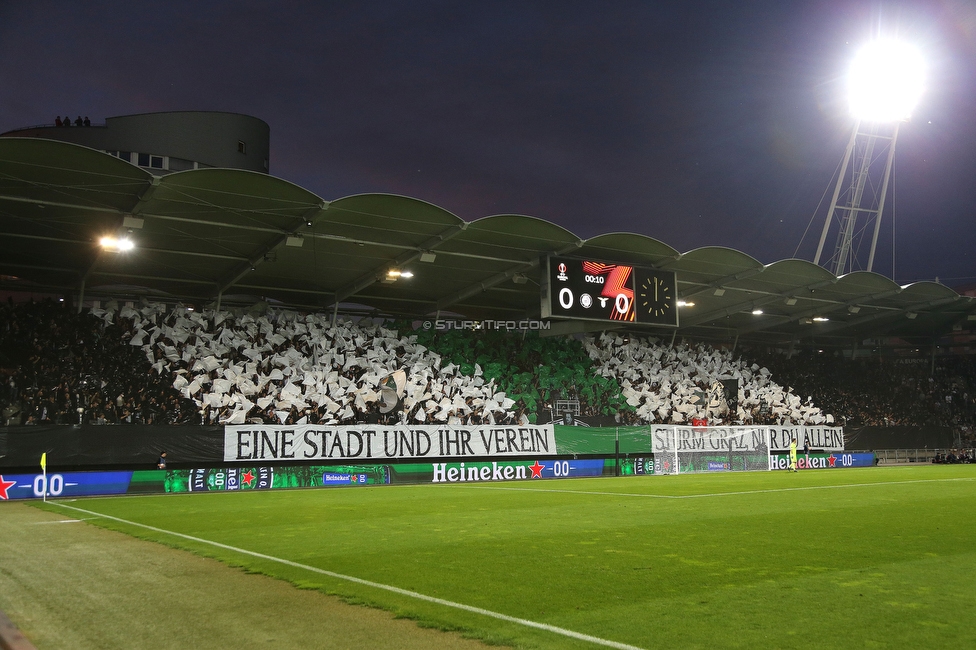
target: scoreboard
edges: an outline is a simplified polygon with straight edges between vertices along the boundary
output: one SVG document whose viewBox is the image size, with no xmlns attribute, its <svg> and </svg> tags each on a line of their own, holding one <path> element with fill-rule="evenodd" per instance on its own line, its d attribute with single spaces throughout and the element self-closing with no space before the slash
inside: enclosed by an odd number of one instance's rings
<svg viewBox="0 0 976 650">
<path fill-rule="evenodd" d="M 678 327 L 676 277 L 674 272 L 593 260 L 549 257 L 542 287 L 542 316 L 548 318 L 581 319 Z"/>
</svg>

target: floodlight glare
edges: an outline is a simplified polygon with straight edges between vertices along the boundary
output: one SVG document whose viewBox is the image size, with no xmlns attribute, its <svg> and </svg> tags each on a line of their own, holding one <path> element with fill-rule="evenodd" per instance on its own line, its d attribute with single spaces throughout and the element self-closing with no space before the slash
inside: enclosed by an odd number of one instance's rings
<svg viewBox="0 0 976 650">
<path fill-rule="evenodd" d="M 114 252 L 120 252 L 132 250 L 134 248 L 134 244 L 129 238 L 118 238 L 110 236 L 104 236 L 99 241 L 100 246 L 107 251 Z"/>
<path fill-rule="evenodd" d="M 856 55 L 849 71 L 847 80 L 851 112 L 856 118 L 871 122 L 896 122 L 908 119 L 920 99 L 924 89 L 925 66 L 921 54 L 917 48 L 902 42 L 885 39 L 879 39 L 862 48 Z"/>
</svg>

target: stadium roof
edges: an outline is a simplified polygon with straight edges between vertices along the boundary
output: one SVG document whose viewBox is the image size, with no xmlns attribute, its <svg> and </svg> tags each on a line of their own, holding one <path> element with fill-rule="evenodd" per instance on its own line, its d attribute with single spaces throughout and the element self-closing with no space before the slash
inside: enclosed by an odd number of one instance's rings
<svg viewBox="0 0 976 650">
<path fill-rule="evenodd" d="M 682 309 L 678 334 L 694 338 L 759 340 L 774 343 L 811 339 L 830 345 L 894 336 L 918 343 L 933 342 L 976 315 L 976 301 L 933 281 L 900 287 L 881 275 L 859 271 L 838 278 L 807 261 L 790 259 L 765 265 L 738 250 L 709 246 L 682 253 L 655 239 L 632 233 L 609 233 L 586 240 L 546 220 L 520 215 L 495 215 L 468 222 L 442 208 L 416 199 L 384 194 L 362 194 L 329 201 L 287 181 L 264 174 L 230 169 L 200 169 L 157 176 L 105 153 L 72 144 L 34 138 L 0 137 L 0 288 L 104 297 L 137 298 L 195 303 L 249 304 L 262 300 L 302 309 L 413 317 L 456 316 L 473 319 L 520 319 L 540 316 L 539 261 L 547 255 L 564 255 L 674 270 L 678 279 L 678 298 L 695 304 Z M 101 235 L 129 232 L 137 247 L 128 253 L 108 253 L 97 244 Z M 553 331 L 566 332 L 610 328 L 600 323 L 564 322 L 553 325 Z M 389 282 L 389 270 L 412 271 L 413 278 Z M 648 329 L 669 336 L 673 329 Z"/>
</svg>

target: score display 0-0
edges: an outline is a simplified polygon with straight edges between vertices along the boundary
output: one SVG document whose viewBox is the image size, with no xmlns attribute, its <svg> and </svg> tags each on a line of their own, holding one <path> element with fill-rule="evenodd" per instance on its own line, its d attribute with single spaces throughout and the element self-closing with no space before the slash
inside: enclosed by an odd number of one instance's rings
<svg viewBox="0 0 976 650">
<path fill-rule="evenodd" d="M 678 323 L 676 277 L 674 272 L 632 266 L 619 263 L 577 259 L 548 257 L 542 290 L 542 316 L 546 318 L 562 318 L 634 323 L 676 327 Z"/>
</svg>

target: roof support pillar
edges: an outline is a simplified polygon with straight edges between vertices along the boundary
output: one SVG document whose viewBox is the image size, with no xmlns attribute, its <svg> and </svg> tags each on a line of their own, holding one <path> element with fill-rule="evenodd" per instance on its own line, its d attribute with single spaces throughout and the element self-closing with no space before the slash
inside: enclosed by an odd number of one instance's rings
<svg viewBox="0 0 976 650">
<path fill-rule="evenodd" d="M 78 297 L 77 313 L 79 314 L 82 312 L 84 296 L 85 292 L 86 281 L 86 277 L 83 277 L 80 283 Z"/>
</svg>

